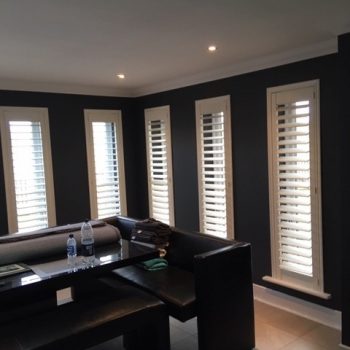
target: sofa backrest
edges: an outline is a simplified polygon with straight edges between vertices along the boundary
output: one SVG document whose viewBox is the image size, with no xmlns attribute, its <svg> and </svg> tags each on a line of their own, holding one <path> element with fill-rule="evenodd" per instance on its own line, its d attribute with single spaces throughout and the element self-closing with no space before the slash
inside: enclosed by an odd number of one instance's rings
<svg viewBox="0 0 350 350">
<path fill-rule="evenodd" d="M 189 271 L 193 271 L 194 267 L 194 257 L 197 255 L 222 248 L 233 244 L 233 242 L 228 240 L 197 232 L 184 231 L 173 227 L 171 236 L 170 237 L 170 243 L 168 248 L 166 257 L 170 264 L 180 267 Z"/>
<path fill-rule="evenodd" d="M 40 230 L 24 234 L 12 234 L 0 237 L 0 266 L 17 262 L 22 262 L 57 255 L 64 255 L 66 251 L 68 232 L 73 234 L 77 242 L 78 250 L 80 246 L 80 228 L 83 223 L 78 223 L 80 224 L 60 226 L 43 230 Z M 93 226 L 95 243 L 96 246 L 110 243 L 118 241 L 120 238 L 119 230 L 114 226 L 108 224 L 104 223 Z"/>
<path fill-rule="evenodd" d="M 205 234 L 197 232 L 192 232 L 179 229 L 175 227 L 171 227 L 172 232 L 170 238 L 169 246 L 167 249 L 167 253 L 165 257 L 169 263 L 192 272 L 194 268 L 194 256 L 200 254 L 235 244 L 235 242 Z M 124 216 L 115 216 L 104 220 L 106 222 L 110 224 L 115 225 L 119 228 L 122 238 L 130 240 L 132 230 L 135 226 L 137 219 Z"/>
<path fill-rule="evenodd" d="M 135 226 L 135 225 L 138 220 L 138 219 L 133 218 L 124 216 L 111 216 L 113 217 L 105 218 L 104 221 L 108 224 L 110 224 L 115 226 L 118 228 L 122 238 L 127 240 L 131 240 L 131 234 L 132 230 Z"/>
</svg>

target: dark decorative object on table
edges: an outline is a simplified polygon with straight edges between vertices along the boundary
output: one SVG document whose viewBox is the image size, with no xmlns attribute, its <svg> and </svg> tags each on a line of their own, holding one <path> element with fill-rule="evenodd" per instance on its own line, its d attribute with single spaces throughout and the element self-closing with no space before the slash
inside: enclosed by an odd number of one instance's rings
<svg viewBox="0 0 350 350">
<path fill-rule="evenodd" d="M 136 222 L 135 226 L 132 230 L 131 236 L 131 240 L 136 242 L 158 248 L 160 251 L 160 255 L 163 256 L 166 254 L 166 249 L 169 244 L 169 239 L 171 232 L 171 228 L 166 224 L 162 222 L 156 220 L 152 218 L 149 218 L 144 220 Z"/>
</svg>

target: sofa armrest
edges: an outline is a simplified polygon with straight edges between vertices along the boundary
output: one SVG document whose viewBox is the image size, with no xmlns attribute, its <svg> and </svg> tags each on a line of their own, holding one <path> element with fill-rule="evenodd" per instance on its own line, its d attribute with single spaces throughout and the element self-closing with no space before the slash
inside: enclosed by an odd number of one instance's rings
<svg viewBox="0 0 350 350">
<path fill-rule="evenodd" d="M 122 238 L 127 240 L 131 240 L 131 236 L 132 230 L 135 226 L 136 222 L 139 221 L 138 219 L 124 216 L 121 216 L 117 215 L 119 216 L 114 216 L 107 218 L 104 219 L 104 223 L 105 222 L 114 226 L 118 228 L 120 232 Z"/>
<path fill-rule="evenodd" d="M 199 254 L 194 255 L 194 258 L 199 260 L 203 259 L 207 259 L 211 257 L 211 256 L 215 256 L 226 251 L 230 251 L 239 247 L 246 246 L 249 244 L 247 243 L 237 241 L 231 243 L 233 244 L 226 246 L 206 252 Z"/>
<path fill-rule="evenodd" d="M 199 348 L 204 349 L 214 349 L 218 345 L 213 343 L 213 339 L 221 339 L 221 349 L 229 348 L 229 344 L 232 344 L 232 337 L 237 337 L 241 343 L 238 349 L 250 349 L 254 348 L 254 312 L 251 265 L 251 248 L 249 244 L 245 243 L 238 243 L 194 256 L 195 291 L 197 304 L 198 326 L 198 330 L 201 334 L 208 335 L 200 338 Z M 226 327 L 215 327 L 218 322 Z"/>
</svg>

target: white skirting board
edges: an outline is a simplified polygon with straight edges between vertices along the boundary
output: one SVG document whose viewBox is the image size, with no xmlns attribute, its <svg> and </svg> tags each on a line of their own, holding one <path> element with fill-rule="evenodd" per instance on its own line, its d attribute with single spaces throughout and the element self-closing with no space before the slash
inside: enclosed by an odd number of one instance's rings
<svg viewBox="0 0 350 350">
<path fill-rule="evenodd" d="M 303 300 L 259 285 L 253 284 L 254 298 L 259 301 L 289 312 L 306 318 L 336 329 L 341 330 L 341 312 L 336 310 L 331 309 Z"/>
</svg>

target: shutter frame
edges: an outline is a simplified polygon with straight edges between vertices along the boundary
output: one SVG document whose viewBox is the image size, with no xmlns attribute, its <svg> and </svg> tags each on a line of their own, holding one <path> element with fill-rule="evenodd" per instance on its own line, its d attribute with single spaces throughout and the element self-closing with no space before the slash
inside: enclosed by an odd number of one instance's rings
<svg viewBox="0 0 350 350">
<path fill-rule="evenodd" d="M 56 225 L 55 201 L 52 169 L 51 148 L 48 112 L 47 108 L 19 107 L 0 107 L 0 112 L 1 120 L 0 124 L 2 137 L 2 147 L 4 167 L 5 184 L 8 219 L 9 233 L 14 233 L 19 231 L 26 232 L 44 227 Z M 44 174 L 41 184 L 37 182 L 36 186 L 45 186 L 46 208 L 46 218 L 45 226 L 39 225 L 29 226 L 25 229 L 19 225 L 19 221 L 24 222 L 17 214 L 17 206 L 15 184 L 15 173 L 11 147 L 11 137 L 10 122 L 26 122 L 31 124 L 36 123 L 40 126 L 41 142 L 37 143 L 41 148 L 40 154 L 42 154 L 43 163 L 40 172 Z M 31 154 L 39 154 L 33 148 Z M 33 169 L 33 173 L 39 171 Z"/>
<path fill-rule="evenodd" d="M 272 267 L 272 273 L 273 279 L 296 286 L 296 289 L 304 288 L 311 291 L 310 293 L 319 292 L 323 291 L 322 236 L 321 213 L 321 192 L 314 189 L 320 188 L 320 153 L 319 130 L 319 83 L 317 80 L 308 82 L 286 85 L 267 89 L 268 121 L 269 177 L 270 199 L 271 243 Z M 309 195 L 305 197 L 301 195 L 302 191 L 307 192 L 307 187 L 300 187 L 300 191 L 297 198 L 310 198 L 312 219 L 311 227 L 312 233 L 312 254 L 313 276 L 302 275 L 297 271 L 285 271 L 279 267 L 279 230 L 277 217 L 279 212 L 283 215 L 287 210 L 287 215 L 294 215 L 292 207 L 288 208 L 278 204 L 279 195 L 283 195 L 283 191 L 292 191 L 299 187 L 302 183 L 302 177 L 307 178 L 307 176 L 299 176 L 300 180 L 295 180 L 295 186 L 293 186 L 292 176 L 284 176 L 283 172 L 293 171 L 291 167 L 287 167 L 297 160 L 297 157 L 291 156 L 286 157 L 287 163 L 283 163 L 283 157 L 277 158 L 276 147 L 289 147 L 294 142 L 281 142 L 282 137 L 278 143 L 277 133 L 278 129 L 283 130 L 283 126 L 276 126 L 275 123 L 282 120 L 287 121 L 292 119 L 291 115 L 296 119 L 304 118 L 305 114 L 295 115 L 291 114 L 286 117 L 282 115 L 274 117 L 274 111 L 283 109 L 280 105 L 295 101 L 310 100 L 310 170 L 311 174 L 309 190 Z M 289 186 L 281 190 L 276 190 L 279 179 L 286 181 L 280 183 Z M 300 213 L 302 222 L 309 210 L 305 210 L 305 213 Z M 282 175 L 278 173 L 277 169 L 278 165 L 282 165 Z M 306 158 L 299 164 L 303 163 L 300 168 L 304 167 L 307 162 Z M 304 108 L 305 106 L 299 105 L 295 108 Z M 286 133 L 281 136 L 292 136 Z M 308 96 L 306 99 L 305 91 L 307 91 Z M 275 110 L 274 105 L 280 106 Z M 295 123 L 302 123 L 299 119 Z M 305 144 L 305 138 L 301 143 Z M 304 255 L 302 251 L 299 256 Z M 296 235 L 300 233 L 295 231 Z"/>
</svg>

